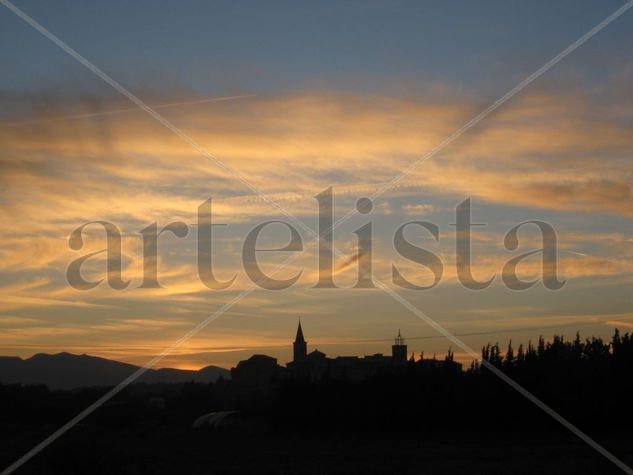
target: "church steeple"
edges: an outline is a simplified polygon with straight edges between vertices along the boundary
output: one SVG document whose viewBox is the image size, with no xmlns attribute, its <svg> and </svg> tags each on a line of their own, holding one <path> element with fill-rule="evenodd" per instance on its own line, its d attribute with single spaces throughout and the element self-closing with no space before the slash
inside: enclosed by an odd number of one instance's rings
<svg viewBox="0 0 633 475">
<path fill-rule="evenodd" d="M 297 362 L 302 360 L 306 357 L 307 353 L 307 343 L 304 338 L 300 320 L 299 321 L 296 336 L 293 345 L 293 361 Z"/>
<path fill-rule="evenodd" d="M 300 321 L 299 321 L 296 335 L 295 342 L 304 342 L 305 344 L 305 340 L 304 338 Z"/>
</svg>

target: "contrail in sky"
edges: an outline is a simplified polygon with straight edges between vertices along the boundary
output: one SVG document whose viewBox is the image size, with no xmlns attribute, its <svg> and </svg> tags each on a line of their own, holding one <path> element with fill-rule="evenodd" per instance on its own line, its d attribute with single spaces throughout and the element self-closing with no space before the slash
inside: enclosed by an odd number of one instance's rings
<svg viewBox="0 0 633 475">
<path fill-rule="evenodd" d="M 125 108 L 99 112 L 79 114 L 24 121 L 7 124 L 2 125 L 2 128 L 16 127 L 67 120 L 75 120 L 107 116 L 125 113 L 142 111 L 137 107 Z M 191 105 L 195 105 L 207 103 L 220 102 L 254 97 L 258 94 L 247 94 L 243 95 L 223 96 L 197 100 L 167 103 L 150 106 L 154 109 L 161 109 Z"/>
</svg>

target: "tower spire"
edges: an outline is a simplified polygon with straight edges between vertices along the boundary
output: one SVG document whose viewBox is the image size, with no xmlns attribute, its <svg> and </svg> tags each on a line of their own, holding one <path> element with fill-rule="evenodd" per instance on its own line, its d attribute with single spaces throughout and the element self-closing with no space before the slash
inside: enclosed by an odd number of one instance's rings
<svg viewBox="0 0 633 475">
<path fill-rule="evenodd" d="M 295 339 L 295 343 L 300 342 L 306 343 L 305 342 L 305 341 L 302 329 L 300 319 L 299 321 Z"/>
<path fill-rule="evenodd" d="M 299 319 L 295 340 L 293 343 L 293 361 L 299 361 L 305 358 L 307 354 L 307 343 L 304 338 L 300 320 Z"/>
</svg>

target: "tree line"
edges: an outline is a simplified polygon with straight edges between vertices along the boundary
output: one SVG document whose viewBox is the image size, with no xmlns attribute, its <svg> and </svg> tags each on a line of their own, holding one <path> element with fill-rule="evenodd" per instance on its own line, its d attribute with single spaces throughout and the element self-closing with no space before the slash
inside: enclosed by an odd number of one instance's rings
<svg viewBox="0 0 633 475">
<path fill-rule="evenodd" d="M 380 374 L 358 383 L 325 379 L 307 384 L 291 380 L 282 385 L 278 402 L 271 413 L 279 427 L 294 430 L 374 430 L 449 431 L 490 431 L 507 430 L 523 432 L 560 430 L 560 425 L 479 362 L 473 362 L 466 371 L 456 372 L 448 365 L 426 365 L 412 359 L 407 366 L 387 374 Z M 564 417 L 584 430 L 613 432 L 628 431 L 633 421 L 629 405 L 633 399 L 633 336 L 628 333 L 623 335 L 616 329 L 608 342 L 596 336 L 582 339 L 579 333 L 570 341 L 557 334 L 548 342 L 541 336 L 536 343 L 519 344 L 515 349 L 511 341 L 503 352 L 498 343 L 484 345 L 481 358 L 498 368 Z M 451 362 L 455 357 L 450 349 L 444 359 Z"/>
<path fill-rule="evenodd" d="M 556 422 L 479 362 L 474 362 L 464 371 L 456 371 L 453 364 L 423 364 L 429 360 L 414 358 L 405 365 L 356 381 L 327 376 L 315 381 L 284 379 L 265 392 L 246 394 L 230 380 L 221 379 L 214 383 L 160 384 L 137 384 L 130 386 L 89 418 L 85 423 L 100 425 L 134 425 L 147 422 L 188 427 L 202 413 L 221 410 L 238 410 L 268 420 L 271 430 L 280 432 L 383 431 L 409 431 L 431 435 L 437 432 L 555 432 L 562 429 Z M 610 340 L 593 337 L 582 339 L 578 333 L 571 341 L 558 334 L 548 341 L 541 337 L 537 342 L 515 347 L 511 342 L 503 351 L 498 343 L 484 345 L 481 356 L 575 425 L 588 432 L 630 432 L 633 416 L 630 406 L 633 396 L 633 335 L 615 330 Z M 50 391 L 44 386 L 0 385 L 0 422 L 19 425 L 26 424 L 63 423 L 103 394 L 107 388 L 66 391 Z M 164 409 L 157 408 L 151 402 L 157 397 L 163 400 Z M 450 362 L 455 358 L 450 349 L 443 359 Z"/>
</svg>

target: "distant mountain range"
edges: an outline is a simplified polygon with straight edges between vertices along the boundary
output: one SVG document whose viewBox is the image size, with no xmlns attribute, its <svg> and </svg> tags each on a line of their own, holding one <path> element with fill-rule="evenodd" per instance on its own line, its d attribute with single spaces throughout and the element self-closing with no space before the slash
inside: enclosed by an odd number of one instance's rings
<svg viewBox="0 0 633 475">
<path fill-rule="evenodd" d="M 26 359 L 15 357 L 0 357 L 0 383 L 5 384 L 15 383 L 28 384 L 46 384 L 49 388 L 54 390 L 84 387 L 113 386 L 118 384 L 137 370 L 140 366 L 88 355 L 77 355 L 64 352 L 56 354 L 38 354 Z M 214 366 L 208 366 L 196 371 L 167 368 L 146 370 L 135 382 L 151 383 L 215 382 L 220 376 L 226 379 L 230 378 L 230 372 L 226 369 Z"/>
</svg>

